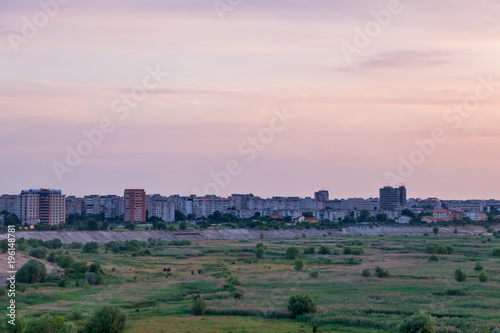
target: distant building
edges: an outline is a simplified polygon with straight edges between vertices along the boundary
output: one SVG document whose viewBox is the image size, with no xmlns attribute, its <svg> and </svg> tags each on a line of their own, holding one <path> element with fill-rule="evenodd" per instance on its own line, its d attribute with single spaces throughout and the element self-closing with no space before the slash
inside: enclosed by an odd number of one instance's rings
<svg viewBox="0 0 500 333">
<path fill-rule="evenodd" d="M 124 192 L 124 222 L 144 222 L 146 219 L 146 204 L 145 199 L 146 195 L 144 189 L 126 189 Z"/>
<path fill-rule="evenodd" d="M 84 197 L 85 201 L 85 214 L 88 215 L 96 215 L 100 214 L 100 196 L 98 195 L 89 195 Z"/>
<path fill-rule="evenodd" d="M 325 202 L 329 201 L 329 192 L 325 190 L 321 190 L 317 192 L 315 192 L 315 199 L 316 201 Z"/>
<path fill-rule="evenodd" d="M 18 214 L 18 209 L 19 197 L 16 195 L 11 195 L 5 194 L 0 196 L 0 212 L 5 211 L 6 211 L 11 214 Z"/>
<path fill-rule="evenodd" d="M 19 197 L 19 216 L 18 216 L 23 224 L 28 224 L 47 223 L 50 225 L 57 225 L 65 222 L 65 211 L 66 207 L 65 202 L 65 195 L 61 194 L 61 190 L 45 189 L 32 189 L 28 190 L 23 190 Z"/>
<path fill-rule="evenodd" d="M 85 213 L 86 208 L 85 203 L 85 199 L 83 198 L 77 198 L 74 196 L 68 196 L 65 201 L 66 209 L 66 216 L 73 214 L 77 215 L 81 215 Z"/>
<path fill-rule="evenodd" d="M 390 186 L 382 187 L 379 192 L 380 196 L 380 210 L 393 210 L 402 207 L 406 205 L 406 197 L 407 195 L 405 186 L 400 186 L 399 188 L 395 188 Z"/>
<path fill-rule="evenodd" d="M 453 220 L 453 213 L 447 210 L 443 209 L 435 209 L 432 216 L 438 220 L 443 221 L 449 221 Z"/>
</svg>

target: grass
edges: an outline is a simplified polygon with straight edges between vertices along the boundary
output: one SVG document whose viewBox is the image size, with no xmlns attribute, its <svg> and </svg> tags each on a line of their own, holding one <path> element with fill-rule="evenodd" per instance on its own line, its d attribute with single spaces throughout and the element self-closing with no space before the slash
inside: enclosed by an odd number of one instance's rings
<svg viewBox="0 0 500 333">
<path fill-rule="evenodd" d="M 145 257 L 133 257 L 128 254 L 105 253 L 102 247 L 98 254 L 84 254 L 77 250 L 68 250 L 77 260 L 100 261 L 112 284 L 85 289 L 76 287 L 60 288 L 48 283 L 29 287 L 25 292 L 18 294 L 18 311 L 28 316 L 36 316 L 49 312 L 70 316 L 71 311 L 81 313 L 83 317 L 75 321 L 81 329 L 97 305 L 105 304 L 120 306 L 128 316 L 126 332 L 312 332 L 312 325 L 319 325 L 319 332 L 374 333 L 391 332 L 406 316 L 423 309 L 435 316 L 438 332 L 487 333 L 500 322 L 500 259 L 491 256 L 492 248 L 500 245 L 498 239 L 484 242 L 485 238 L 478 236 L 438 236 L 428 237 L 379 236 L 305 238 L 284 240 L 275 240 L 199 242 L 186 246 L 161 245 L 150 248 L 154 255 Z M 307 264 L 304 272 L 295 272 L 292 261 L 284 258 L 287 247 L 296 246 L 302 250 L 306 247 L 325 245 L 334 248 L 352 246 L 355 241 L 363 241 L 364 255 L 302 255 Z M 294 319 L 263 319 L 260 314 L 265 310 L 272 309 L 285 314 L 289 296 L 299 292 L 310 293 L 318 306 L 318 314 Z M 454 246 L 457 252 L 452 255 L 439 255 L 439 263 L 429 262 L 424 246 L 430 242 Z M 196 318 L 190 314 L 191 297 L 199 294 L 207 301 L 208 315 Z M 490 276 L 489 283 L 480 283 L 474 266 L 479 259 Z M 227 285 L 229 276 L 237 277 L 242 282 L 236 289 L 244 294 L 243 299 L 234 299 L 235 289 Z M 464 283 L 457 283 L 453 277 L 454 270 L 460 266 L 467 272 L 468 280 Z M 382 279 L 373 276 L 374 268 L 379 265 L 391 272 L 391 277 Z M 263 242 L 266 246 L 264 259 L 256 260 L 254 253 L 257 242 Z M 372 278 L 363 278 L 360 273 L 365 269 L 372 271 Z M 319 278 L 310 278 L 310 271 L 319 271 Z M 172 275 L 167 277 L 164 268 L 170 268 Z"/>
</svg>

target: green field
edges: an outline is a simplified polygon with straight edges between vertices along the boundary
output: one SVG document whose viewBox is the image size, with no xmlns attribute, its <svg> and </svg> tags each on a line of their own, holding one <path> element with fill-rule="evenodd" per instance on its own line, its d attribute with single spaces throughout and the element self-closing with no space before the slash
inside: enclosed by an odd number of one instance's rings
<svg viewBox="0 0 500 333">
<path fill-rule="evenodd" d="M 17 296 L 18 309 L 26 318 L 48 313 L 61 314 L 75 322 L 81 330 L 97 305 L 109 304 L 121 307 L 127 316 L 126 332 L 311 332 L 316 324 L 319 332 L 370 333 L 393 331 L 404 317 L 420 310 L 428 311 L 435 319 L 439 332 L 485 333 L 500 325 L 500 259 L 491 255 L 492 248 L 500 246 L 500 240 L 481 236 L 377 237 L 326 237 L 312 239 L 306 238 L 282 240 L 200 242 L 185 246 L 170 246 L 165 243 L 149 247 L 153 256 L 132 256 L 128 253 L 106 253 L 102 245 L 98 254 L 87 254 L 77 250 L 68 250 L 70 254 L 79 260 L 101 263 L 106 273 L 108 284 L 87 289 L 75 286 L 74 282 L 68 287 L 62 288 L 53 283 L 26 285 L 26 290 Z M 285 259 L 286 248 L 296 246 L 302 250 L 313 245 L 317 249 L 324 245 L 339 250 L 341 255 L 302 255 L 306 262 L 306 270 L 298 272 L 293 269 L 293 261 Z M 300 292 L 311 294 L 318 307 L 318 314 L 290 318 L 287 307 L 289 297 Z M 438 255 L 440 262 L 430 262 L 424 246 L 431 242 L 453 246 L 457 252 L 452 255 Z M 191 314 L 192 296 L 199 294 L 206 300 L 208 307 L 207 314 L 198 318 Z M 343 248 L 356 241 L 363 241 L 364 255 L 343 255 Z M 480 260 L 490 277 L 490 282 L 480 283 L 474 266 Z M 454 281 L 454 270 L 461 266 L 468 274 L 468 281 L 461 283 Z M 255 245 L 262 241 L 266 247 L 264 259 L 255 260 Z M 377 265 L 389 270 L 390 278 L 373 277 L 374 269 Z M 262 312 L 273 309 L 281 319 L 263 319 Z M 233 286 L 227 283 L 230 276 L 237 277 L 241 284 Z M 372 277 L 366 278 L 360 275 L 365 268 L 372 271 Z M 310 277 L 310 271 L 319 271 L 319 278 Z M 170 268 L 172 274 L 167 278 L 163 268 Z M 234 298 L 236 293 L 244 294 L 242 298 Z"/>
</svg>

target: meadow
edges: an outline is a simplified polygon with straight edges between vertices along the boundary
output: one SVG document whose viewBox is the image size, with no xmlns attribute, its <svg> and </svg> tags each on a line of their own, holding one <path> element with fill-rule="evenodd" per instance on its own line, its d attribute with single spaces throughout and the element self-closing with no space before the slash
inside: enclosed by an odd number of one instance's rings
<svg viewBox="0 0 500 333">
<path fill-rule="evenodd" d="M 335 237 L 325 235 L 320 238 L 301 238 L 282 240 L 194 242 L 189 245 L 170 245 L 152 240 L 148 244 L 151 256 L 134 256 L 129 252 L 115 253 L 106 250 L 102 244 L 97 253 L 82 253 L 81 249 L 63 249 L 78 260 L 90 262 L 99 262 L 107 276 L 105 285 L 78 287 L 73 283 L 63 288 L 52 282 L 21 286 L 25 290 L 17 295 L 18 310 L 27 318 L 49 313 L 64 315 L 82 328 L 97 306 L 107 304 L 121 307 L 127 316 L 126 332 L 270 332 L 312 332 L 315 325 L 318 332 L 363 333 L 393 332 L 404 318 L 420 310 L 425 310 L 433 316 L 437 325 L 437 333 L 489 333 L 495 327 L 500 327 L 500 258 L 492 256 L 492 248 L 500 246 L 500 240 L 490 236 L 428 236 L 416 237 L 394 236 L 355 236 Z M 287 309 L 289 297 L 298 293 L 306 293 L 312 296 L 318 308 L 318 313 L 292 317 Z M 293 261 L 285 257 L 286 250 L 293 245 L 302 251 L 314 246 L 316 254 L 301 254 L 307 265 L 302 271 L 294 270 Z M 425 252 L 428 243 L 454 246 L 455 254 L 437 254 L 439 261 L 429 262 L 430 254 Z M 207 303 L 206 315 L 194 316 L 191 312 L 193 295 L 200 295 Z M 473 268 L 480 261 L 491 279 L 483 284 L 478 279 L 479 272 Z M 464 282 L 454 280 L 454 271 L 461 266 L 469 278 Z M 390 276 L 385 278 L 375 277 L 374 272 L 376 265 L 390 271 Z M 362 247 L 362 255 L 344 254 L 345 247 Z M 263 243 L 265 247 L 263 259 L 256 259 L 256 243 Z M 334 254 L 317 254 L 321 245 L 330 248 Z M 362 277 L 363 270 L 371 271 L 371 277 Z"/>
</svg>

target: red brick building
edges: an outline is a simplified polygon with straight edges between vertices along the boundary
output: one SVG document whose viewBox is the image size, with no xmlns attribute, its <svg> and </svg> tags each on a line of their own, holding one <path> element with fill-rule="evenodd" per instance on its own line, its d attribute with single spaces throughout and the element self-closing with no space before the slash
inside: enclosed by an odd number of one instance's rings
<svg viewBox="0 0 500 333">
<path fill-rule="evenodd" d="M 146 219 L 146 201 L 145 199 L 146 195 L 144 189 L 125 189 L 124 194 L 124 222 L 144 222 Z"/>
</svg>

